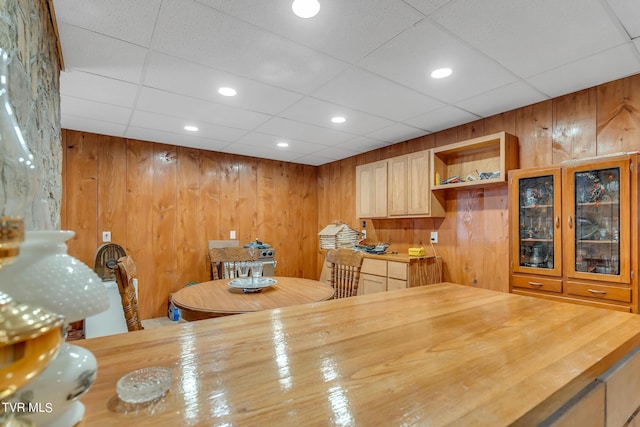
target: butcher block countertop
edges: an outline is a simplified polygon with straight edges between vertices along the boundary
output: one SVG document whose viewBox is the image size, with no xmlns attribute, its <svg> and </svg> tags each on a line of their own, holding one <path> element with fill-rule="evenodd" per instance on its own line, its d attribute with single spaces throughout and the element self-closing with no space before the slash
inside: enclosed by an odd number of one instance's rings
<svg viewBox="0 0 640 427">
<path fill-rule="evenodd" d="M 640 344 L 640 316 L 584 306 L 543 300 L 448 283 L 431 285 L 206 320 L 74 342 L 93 351 L 98 361 L 97 380 L 81 401 L 87 406 L 82 426 L 144 425 L 165 426 L 212 425 L 244 426 L 249 425 L 299 426 L 304 425 L 406 426 L 483 425 L 490 426 L 537 425 Z M 116 397 L 116 381 L 131 370 L 151 366 L 165 366 L 173 369 L 174 381 L 168 395 L 147 407 L 128 408 Z"/>
</svg>

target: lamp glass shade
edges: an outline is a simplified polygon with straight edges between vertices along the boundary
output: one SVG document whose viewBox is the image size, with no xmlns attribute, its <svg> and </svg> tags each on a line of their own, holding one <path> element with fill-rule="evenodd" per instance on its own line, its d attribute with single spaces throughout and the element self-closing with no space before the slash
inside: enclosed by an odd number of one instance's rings
<svg viewBox="0 0 640 427">
<path fill-rule="evenodd" d="M 66 242 L 74 235 L 74 231 L 52 231 L 27 231 L 25 241 L 21 246 L 21 254 L 13 265 L 8 266 L 0 277 L 0 290 L 12 296 L 15 300 L 42 307 L 52 312 L 64 315 L 67 323 L 71 323 L 99 313 L 109 308 L 108 294 L 99 276 L 86 265 L 68 254 Z"/>
</svg>

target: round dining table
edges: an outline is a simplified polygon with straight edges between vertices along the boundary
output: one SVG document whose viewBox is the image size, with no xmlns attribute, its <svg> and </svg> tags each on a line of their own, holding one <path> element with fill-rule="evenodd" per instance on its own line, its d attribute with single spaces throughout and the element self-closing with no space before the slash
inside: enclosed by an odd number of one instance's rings
<svg viewBox="0 0 640 427">
<path fill-rule="evenodd" d="M 174 293 L 171 299 L 174 305 L 180 309 L 181 317 L 187 321 L 191 321 L 235 314 L 247 313 L 327 300 L 333 298 L 334 290 L 329 284 L 319 281 L 301 278 L 276 276 L 272 278 L 276 283 L 264 288 L 260 292 L 246 293 L 240 288 L 233 287 L 228 284 L 232 279 L 222 279 L 205 282 L 185 287 Z"/>
</svg>

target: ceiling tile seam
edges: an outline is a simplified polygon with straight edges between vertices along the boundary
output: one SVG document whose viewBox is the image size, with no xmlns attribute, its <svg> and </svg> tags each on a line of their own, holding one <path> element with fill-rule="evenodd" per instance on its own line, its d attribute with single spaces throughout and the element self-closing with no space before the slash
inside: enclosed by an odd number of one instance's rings
<svg viewBox="0 0 640 427">
<path fill-rule="evenodd" d="M 624 24 L 620 19 L 617 13 L 613 9 L 607 0 L 600 0 L 600 2 L 605 10 L 606 10 L 612 22 L 618 29 L 621 34 L 622 35 L 627 37 L 629 41 L 634 40 L 630 32 L 629 32 Z"/>
</svg>

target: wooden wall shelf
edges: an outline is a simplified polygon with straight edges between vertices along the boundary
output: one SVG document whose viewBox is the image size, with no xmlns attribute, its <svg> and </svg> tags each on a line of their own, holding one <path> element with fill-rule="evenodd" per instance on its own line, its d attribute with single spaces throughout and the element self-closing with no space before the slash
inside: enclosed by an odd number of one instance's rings
<svg viewBox="0 0 640 427">
<path fill-rule="evenodd" d="M 518 138 L 505 132 L 497 133 L 435 148 L 431 152 L 430 168 L 431 172 L 431 190 L 435 191 L 455 189 L 464 189 L 476 187 L 484 187 L 506 183 L 508 171 L 518 167 Z M 479 174 L 497 172 L 498 176 L 494 178 L 471 180 L 465 180 L 469 176 L 478 177 Z M 460 181 L 451 183 L 442 183 L 453 177 L 458 177 Z"/>
</svg>

